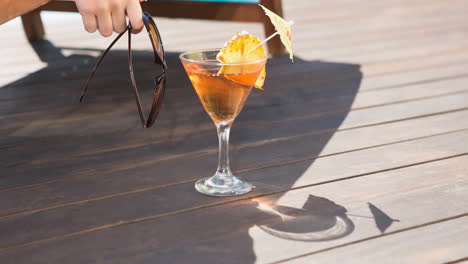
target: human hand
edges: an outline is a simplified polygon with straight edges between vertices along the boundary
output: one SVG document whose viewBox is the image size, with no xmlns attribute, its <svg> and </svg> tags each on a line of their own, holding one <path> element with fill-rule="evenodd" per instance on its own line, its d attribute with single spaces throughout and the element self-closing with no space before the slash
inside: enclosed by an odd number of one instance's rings
<svg viewBox="0 0 468 264">
<path fill-rule="evenodd" d="M 74 0 L 79 11 L 82 16 L 83 24 L 86 31 L 92 33 L 98 30 L 102 36 L 109 37 L 113 31 L 120 33 L 124 32 L 126 28 L 126 20 L 125 15 L 127 15 L 132 26 L 133 33 L 137 33 L 141 31 L 144 25 L 142 19 L 142 11 L 140 3 L 145 0 Z"/>
</svg>

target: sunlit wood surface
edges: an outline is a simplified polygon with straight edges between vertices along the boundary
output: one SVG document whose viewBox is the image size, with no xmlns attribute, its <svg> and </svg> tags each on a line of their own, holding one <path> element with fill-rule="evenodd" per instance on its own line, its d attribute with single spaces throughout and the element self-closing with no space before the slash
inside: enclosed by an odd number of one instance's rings
<svg viewBox="0 0 468 264">
<path fill-rule="evenodd" d="M 185 50 L 219 47 L 237 31 L 246 30 L 263 37 L 262 24 L 155 18 L 162 35 L 167 53 L 169 70 L 165 102 L 156 125 L 150 129 L 141 129 L 129 79 L 125 36 L 106 58 L 90 87 L 88 96 L 81 105 L 77 101 L 83 84 L 98 56 L 111 40 L 84 32 L 79 14 L 42 13 L 47 40 L 28 44 L 18 18 L 0 26 L 1 49 L 0 98 L 0 264 L 43 263 L 236 263 L 466 263 L 468 257 L 468 1 L 454 0 L 329 1 L 285 0 L 285 18 L 294 20 L 294 64 L 285 56 L 270 59 L 267 66 L 268 73 L 264 91 L 254 90 L 232 129 L 231 166 L 237 175 L 254 183 L 258 188 L 241 197 L 216 198 L 200 195 L 192 188 L 195 180 L 214 173 L 217 160 L 217 140 L 214 126 L 202 107 L 178 59 L 178 54 Z M 152 94 L 152 79 L 161 70 L 154 65 L 146 33 L 134 37 L 135 73 L 148 110 Z"/>
</svg>

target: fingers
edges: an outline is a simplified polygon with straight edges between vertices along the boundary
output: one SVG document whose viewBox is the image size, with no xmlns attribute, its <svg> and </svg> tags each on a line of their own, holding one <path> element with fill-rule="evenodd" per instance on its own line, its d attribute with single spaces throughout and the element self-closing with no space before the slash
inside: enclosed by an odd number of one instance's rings
<svg viewBox="0 0 468 264">
<path fill-rule="evenodd" d="M 112 20 L 111 13 L 107 11 L 102 11 L 97 14 L 98 25 L 98 29 L 101 35 L 105 37 L 107 37 L 111 35 L 113 31 L 113 25 Z"/>
<path fill-rule="evenodd" d="M 113 29 L 116 33 L 120 33 L 124 32 L 126 28 L 125 11 L 123 7 L 117 6 L 118 7 L 114 7 L 111 14 Z"/>
<path fill-rule="evenodd" d="M 142 10 L 139 1 L 131 0 L 130 0 L 127 5 L 126 10 L 130 23 L 132 27 L 132 32 L 134 33 L 138 33 L 142 30 L 144 25 L 142 19 Z"/>
<path fill-rule="evenodd" d="M 140 4 L 141 0 L 97 0 L 99 1 L 91 0 L 75 0 L 76 5 L 82 16 L 83 24 L 86 30 L 91 33 L 97 30 L 104 36 L 107 37 L 111 35 L 113 31 L 121 34 L 126 28 L 126 21 L 125 12 L 126 12 L 132 27 L 134 33 L 140 32 L 144 26 L 142 18 L 142 10 Z"/>
<path fill-rule="evenodd" d="M 84 13 L 82 16 L 83 24 L 86 31 L 90 33 L 94 33 L 97 29 L 97 23 L 96 18 L 94 14 Z"/>
</svg>

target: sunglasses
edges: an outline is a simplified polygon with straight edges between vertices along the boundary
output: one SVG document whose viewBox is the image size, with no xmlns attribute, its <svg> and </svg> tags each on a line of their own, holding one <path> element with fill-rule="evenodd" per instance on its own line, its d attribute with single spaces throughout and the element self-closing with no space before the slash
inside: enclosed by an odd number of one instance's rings
<svg viewBox="0 0 468 264">
<path fill-rule="evenodd" d="M 165 55 L 163 46 L 159 31 L 154 21 L 149 13 L 143 12 L 143 21 L 151 42 L 154 54 L 155 64 L 162 66 L 162 73 L 155 77 L 155 91 L 151 109 L 147 120 L 145 117 L 134 75 L 132 54 L 131 49 L 131 36 L 132 27 L 130 23 L 129 24 L 124 32 L 120 33 L 112 42 L 109 46 L 99 58 L 84 86 L 80 98 L 81 103 L 87 92 L 90 80 L 91 80 L 100 64 L 108 52 L 119 39 L 128 31 L 128 56 L 130 77 L 137 106 L 141 122 L 144 128 L 148 128 L 153 125 L 159 113 L 163 101 L 166 83 L 166 74 L 167 68 Z"/>
</svg>

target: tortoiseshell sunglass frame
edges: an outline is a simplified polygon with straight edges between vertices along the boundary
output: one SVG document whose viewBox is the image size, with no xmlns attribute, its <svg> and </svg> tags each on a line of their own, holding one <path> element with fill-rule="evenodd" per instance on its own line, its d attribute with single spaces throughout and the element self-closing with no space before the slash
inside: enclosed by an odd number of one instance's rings
<svg viewBox="0 0 468 264">
<path fill-rule="evenodd" d="M 120 33 L 112 42 L 109 46 L 99 58 L 84 86 L 80 98 L 81 103 L 87 92 L 90 80 L 92 79 L 95 74 L 98 67 L 108 52 L 121 37 L 126 33 L 128 33 L 128 59 L 130 76 L 136 101 L 141 123 L 144 128 L 149 128 L 154 124 L 160 110 L 164 98 L 166 82 L 166 74 L 167 68 L 165 55 L 163 45 L 159 31 L 154 21 L 149 13 L 143 12 L 143 21 L 151 42 L 154 54 L 155 64 L 162 66 L 162 73 L 155 77 L 155 91 L 151 109 L 148 118 L 146 120 L 143 110 L 139 94 L 134 75 L 132 54 L 131 49 L 131 43 L 132 27 L 130 23 L 126 28 L 124 32 Z"/>
</svg>

